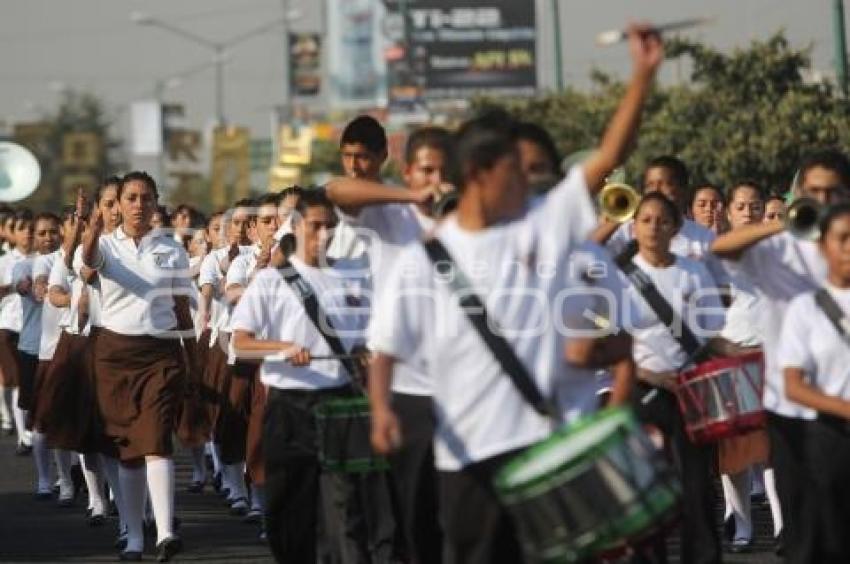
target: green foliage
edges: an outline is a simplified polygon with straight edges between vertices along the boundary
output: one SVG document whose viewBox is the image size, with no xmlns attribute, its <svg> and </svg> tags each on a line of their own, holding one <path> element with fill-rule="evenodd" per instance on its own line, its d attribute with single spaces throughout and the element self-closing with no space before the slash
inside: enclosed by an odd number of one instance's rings
<svg viewBox="0 0 850 564">
<path fill-rule="evenodd" d="M 648 99 L 637 147 L 627 165 L 630 181 L 635 182 L 648 159 L 663 154 L 673 154 L 683 158 L 690 168 L 694 184 L 709 181 L 726 186 L 738 180 L 751 177 L 769 188 L 785 191 L 801 157 L 813 149 L 831 146 L 850 149 L 850 105 L 827 84 L 807 84 L 803 78 L 810 65 L 809 48 L 793 49 L 780 31 L 765 41 L 756 41 L 746 48 L 724 53 L 705 45 L 679 39 L 668 41 L 666 46 L 667 58 L 688 57 L 692 67 L 689 84 L 656 87 Z M 596 70 L 592 75 L 593 87 L 587 92 L 572 89 L 534 99 L 506 100 L 479 99 L 474 102 L 477 109 L 499 103 L 517 116 L 546 126 L 564 154 L 597 144 L 623 90 L 623 84 Z"/>
</svg>

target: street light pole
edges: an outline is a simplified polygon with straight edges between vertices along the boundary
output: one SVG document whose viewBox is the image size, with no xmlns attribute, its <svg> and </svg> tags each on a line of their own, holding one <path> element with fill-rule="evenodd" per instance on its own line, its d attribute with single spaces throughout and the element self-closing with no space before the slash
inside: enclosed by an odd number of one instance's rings
<svg viewBox="0 0 850 564">
<path fill-rule="evenodd" d="M 843 96 L 848 97 L 848 74 L 847 51 L 844 10 L 843 0 L 834 0 L 833 5 L 833 17 L 835 48 L 835 61 L 836 81 Z"/>
<path fill-rule="evenodd" d="M 552 6 L 552 12 L 554 36 L 555 69 L 556 83 L 557 92 L 563 91 L 564 85 L 562 54 L 561 22 L 560 15 L 560 0 L 551 0 Z"/>
</svg>

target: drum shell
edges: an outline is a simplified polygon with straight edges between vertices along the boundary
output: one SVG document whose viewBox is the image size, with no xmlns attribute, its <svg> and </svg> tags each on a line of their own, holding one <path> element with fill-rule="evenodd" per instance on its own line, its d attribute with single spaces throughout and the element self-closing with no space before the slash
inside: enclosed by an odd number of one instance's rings
<svg viewBox="0 0 850 564">
<path fill-rule="evenodd" d="M 576 460 L 566 461 L 554 471 L 517 487 L 506 486 L 504 479 L 498 479 L 496 487 L 518 530 L 523 548 L 530 561 L 549 562 L 580 561 L 599 553 L 610 553 L 649 535 L 659 527 L 665 526 L 677 512 L 682 487 L 661 454 L 634 421 L 620 427 L 610 436 L 593 446 Z M 556 443 L 578 428 L 593 424 L 597 415 L 560 431 L 534 448 Z"/>
<path fill-rule="evenodd" d="M 319 460 L 324 470 L 332 472 L 359 473 L 386 470 L 389 466 L 385 458 L 376 454 L 371 447 L 370 436 L 371 421 L 368 400 L 363 396 L 328 400 L 319 405 L 315 411 L 318 436 Z"/>
<path fill-rule="evenodd" d="M 735 357 L 715 359 L 700 364 L 691 370 L 681 373 L 677 380 L 677 398 L 688 435 L 694 443 L 703 444 L 742 434 L 765 427 L 766 417 L 762 402 L 764 378 L 764 361 L 761 351 Z"/>
</svg>

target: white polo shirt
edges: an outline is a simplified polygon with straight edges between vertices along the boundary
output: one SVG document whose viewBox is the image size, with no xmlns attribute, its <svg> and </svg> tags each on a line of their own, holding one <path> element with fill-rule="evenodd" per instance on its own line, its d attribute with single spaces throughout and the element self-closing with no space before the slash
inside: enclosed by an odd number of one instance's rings
<svg viewBox="0 0 850 564">
<path fill-rule="evenodd" d="M 38 351 L 39 360 L 51 360 L 53 356 L 60 334 L 60 322 L 68 308 L 57 308 L 50 303 L 49 297 L 45 296 L 41 309 L 40 335 Z M 49 280 L 51 272 L 56 263 L 64 261 L 64 253 L 61 249 L 46 255 L 40 255 L 35 259 L 32 270 L 32 278 L 34 283 L 39 278 L 44 278 L 49 289 Z"/>
<path fill-rule="evenodd" d="M 267 268 L 257 273 L 237 304 L 232 319 L 233 330 L 248 331 L 263 339 L 294 343 L 309 350 L 312 355 L 322 356 L 334 354 L 321 334 L 307 315 L 301 300 L 287 283 L 277 269 Z M 310 267 L 293 255 L 289 260 L 315 293 L 322 309 L 330 320 L 346 351 L 364 343 L 369 310 L 367 280 L 347 261 L 336 261 L 332 267 L 324 268 Z M 343 386 L 349 382 L 349 376 L 341 362 L 334 360 L 316 360 L 303 367 L 294 367 L 282 359 L 263 361 L 260 374 L 263 384 L 282 389 L 313 390 Z"/>
<path fill-rule="evenodd" d="M 702 344 L 721 330 L 725 322 L 725 310 L 717 289 L 717 285 L 703 263 L 676 255 L 674 264 L 664 267 L 651 266 L 639 253 L 632 261 L 648 276 L 660 293 Z M 668 328 L 657 316 L 652 308 L 633 284 L 628 284 L 631 301 L 636 307 L 623 322 L 633 337 L 633 358 L 638 367 L 655 372 L 677 371 L 688 361 L 689 356 Z"/>
<path fill-rule="evenodd" d="M 186 250 L 171 237 L 165 234 L 149 233 L 140 240 L 138 246 L 120 225 L 113 233 L 100 237 L 96 264 L 101 288 L 101 323 L 104 328 L 125 335 L 159 335 L 177 329 L 177 321 L 174 311 L 174 295 L 190 296 L 192 283 Z"/>
<path fill-rule="evenodd" d="M 825 261 L 820 253 L 816 242 L 799 240 L 785 231 L 761 241 L 744 251 L 735 269 L 751 282 L 761 303 L 758 320 L 765 360 L 765 387 L 763 401 L 765 408 L 782 416 L 811 420 L 816 417 L 815 411 L 788 400 L 784 390 L 784 377 L 778 362 L 781 330 L 786 309 L 790 301 L 799 294 L 815 290 L 826 282 L 827 269 Z"/>
<path fill-rule="evenodd" d="M 547 436 L 552 431 L 552 422 L 536 413 L 524 400 L 469 321 L 446 281 L 435 279 L 434 269 L 421 244 L 407 245 L 386 282 L 382 307 L 374 310 L 369 339 L 375 350 L 401 360 L 419 358 L 433 385 L 437 427 L 435 439 L 436 464 L 440 470 L 451 471 L 530 444 Z M 486 304 L 491 317 L 523 363 L 544 396 L 552 397 L 555 382 L 568 376 L 563 351 L 564 340 L 557 324 L 565 318 L 565 271 L 571 252 L 582 243 L 597 221 L 581 167 L 574 167 L 566 178 L 543 197 L 533 201 L 520 217 L 479 231 L 467 231 L 457 224 L 457 215 L 451 215 L 438 224 L 434 232 L 465 273 L 475 291 Z"/>
<path fill-rule="evenodd" d="M 210 347 L 214 346 L 220 331 L 229 332 L 230 309 L 221 290 L 221 282 L 226 278 L 221 269 L 221 265 L 227 258 L 230 246 L 228 245 L 214 250 L 205 257 L 202 263 L 198 278 L 198 286 L 211 285 L 213 289 L 213 299 L 211 304 L 210 321 L 211 332 Z M 255 247 L 251 245 L 239 245 L 239 256 L 253 252 Z M 234 267 L 232 262 L 230 268 Z M 237 261 L 238 257 L 233 262 Z"/>
<path fill-rule="evenodd" d="M 72 269 L 68 269 L 63 259 L 59 258 L 55 261 L 49 275 L 48 283 L 49 287 L 57 287 L 70 293 L 70 303 L 68 307 L 61 309 L 62 315 L 57 323 L 60 329 L 71 334 L 77 334 L 88 335 L 91 325 L 89 321 L 81 333 L 79 326 L 79 304 L 85 284 L 75 273 Z"/>
<path fill-rule="evenodd" d="M 369 266 L 374 294 L 372 301 L 373 307 L 378 308 L 384 307 L 381 297 L 387 278 L 405 246 L 421 241 L 424 233 L 433 229 L 435 222 L 432 218 L 425 216 L 412 204 L 389 204 L 362 208 L 357 216 L 353 216 L 341 213 L 343 219 L 357 231 L 359 238 L 366 243 Z M 432 383 L 425 373 L 414 365 L 412 358 L 409 362 L 399 361 L 394 369 L 392 389 L 398 393 L 421 396 L 430 396 L 432 392 Z"/>
<path fill-rule="evenodd" d="M 31 291 L 28 295 L 20 296 L 22 316 L 22 324 L 19 336 L 18 350 L 33 356 L 37 356 L 39 351 L 41 328 L 42 303 L 35 301 Z M 39 255 L 31 255 L 16 263 L 13 269 L 11 283 L 15 285 L 27 278 L 34 282 L 33 267 Z"/>
<path fill-rule="evenodd" d="M 810 384 L 818 389 L 824 394 L 850 401 L 850 345 L 841 336 L 825 314 L 816 303 L 813 292 L 807 292 L 796 297 L 789 303 L 782 326 L 780 341 L 778 362 L 780 369 L 789 368 L 798 368 L 803 370 Z M 845 319 L 850 319 L 850 290 L 827 285 L 827 290 L 843 312 Z"/>
<path fill-rule="evenodd" d="M 101 316 L 102 307 L 101 306 L 101 284 L 99 276 L 95 276 L 91 283 L 87 284 L 88 300 L 89 325 L 95 327 L 102 327 Z M 82 281 L 82 247 L 81 245 L 76 248 L 72 264 L 73 274 Z"/>
<path fill-rule="evenodd" d="M 0 308 L 0 329 L 3 329 L 20 333 L 23 325 L 23 315 L 21 297 L 13 288 L 11 293 L 2 299 L 2 308 Z M 0 285 L 7 285 L 12 284 L 12 276 L 16 265 L 28 257 L 23 254 L 16 248 L 4 256 L 3 268 L 0 271 Z"/>
</svg>

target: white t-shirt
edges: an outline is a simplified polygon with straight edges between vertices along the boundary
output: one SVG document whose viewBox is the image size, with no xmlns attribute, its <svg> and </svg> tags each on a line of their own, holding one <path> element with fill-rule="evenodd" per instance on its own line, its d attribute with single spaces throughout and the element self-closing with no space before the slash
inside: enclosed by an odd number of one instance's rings
<svg viewBox="0 0 850 564">
<path fill-rule="evenodd" d="M 408 244 L 420 242 L 424 233 L 433 229 L 435 223 L 433 219 L 421 214 L 415 206 L 410 204 L 390 204 L 386 205 L 364 207 L 356 217 L 342 214 L 345 221 L 351 224 L 357 231 L 360 238 L 366 243 L 369 266 L 374 294 L 371 305 L 376 308 L 383 308 L 381 295 L 387 279 L 403 248 Z M 421 396 L 431 395 L 432 383 L 426 375 L 409 363 L 400 360 L 394 370 L 392 390 L 399 393 Z"/>
<path fill-rule="evenodd" d="M 375 350 L 402 360 L 414 359 L 432 380 L 437 420 L 435 443 L 436 465 L 441 470 L 450 471 L 536 442 L 551 433 L 551 422 L 539 415 L 527 404 L 470 323 L 443 276 L 439 281 L 422 245 L 406 246 L 386 283 L 383 306 L 373 312 L 369 341 Z M 567 366 L 563 354 L 563 339 L 557 324 L 565 318 L 565 271 L 570 253 L 583 242 L 597 220 L 587 189 L 582 168 L 574 167 L 568 177 L 516 219 L 478 231 L 467 231 L 458 225 L 456 215 L 450 215 L 437 226 L 434 233 L 452 255 L 488 309 L 489 314 L 526 367 L 544 396 L 552 397 L 555 381 L 566 377 Z"/>
<path fill-rule="evenodd" d="M 50 303 L 49 297 L 46 296 L 41 306 L 40 338 L 38 352 L 39 360 L 51 360 L 53 356 L 60 334 L 60 322 L 68 308 L 57 308 Z M 32 270 L 32 276 L 33 282 L 42 277 L 46 280 L 49 288 L 49 280 L 50 274 L 56 262 L 63 262 L 64 253 L 61 249 L 47 255 L 40 255 L 35 259 Z"/>
<path fill-rule="evenodd" d="M 301 301 L 277 269 L 268 268 L 258 272 L 243 294 L 233 313 L 232 320 L 233 330 L 249 331 L 262 339 L 294 343 L 309 350 L 312 355 L 321 356 L 334 354 L 307 314 Z M 308 266 L 294 255 L 289 261 L 314 291 L 324 313 L 328 316 L 344 347 L 349 351 L 356 345 L 364 343 L 369 310 L 367 280 L 343 260 L 336 262 L 333 267 L 321 269 Z M 349 382 L 349 377 L 342 363 L 333 359 L 316 360 L 303 367 L 294 367 L 282 359 L 268 359 L 263 362 L 260 373 L 262 383 L 276 388 L 310 390 L 339 387 Z"/>
<path fill-rule="evenodd" d="M 225 277 L 220 265 L 225 261 L 230 249 L 230 244 L 210 252 L 202 261 L 197 283 L 200 288 L 208 284 L 212 286 L 213 292 L 213 297 L 211 301 L 210 322 L 211 334 L 210 347 L 215 346 L 219 331 L 229 332 L 230 309 L 227 304 L 221 287 L 221 283 Z M 239 255 L 253 253 L 254 245 L 239 245 Z"/>
<path fill-rule="evenodd" d="M 10 330 L 18 333 L 22 330 L 23 324 L 23 314 L 21 297 L 13 287 L 11 293 L 2 299 L 2 309 L 0 309 L 0 329 Z M 16 248 L 6 255 L 4 257 L 3 267 L 0 271 L 0 285 L 7 285 L 12 284 L 12 276 L 16 265 L 27 258 Z"/>
<path fill-rule="evenodd" d="M 101 323 L 104 328 L 125 335 L 161 335 L 177 329 L 177 320 L 174 311 L 174 296 L 191 296 L 191 281 L 188 257 L 184 248 L 167 234 L 149 233 L 142 238 L 138 245 L 119 226 L 113 233 L 99 238 L 98 269 L 101 291 Z"/>
<path fill-rule="evenodd" d="M 659 292 L 702 344 L 722 330 L 725 320 L 725 311 L 716 284 L 704 264 L 699 261 L 676 255 L 674 264 L 666 267 L 656 267 L 649 264 L 639 253 L 632 260 L 651 280 Z M 633 335 L 633 357 L 638 367 L 655 372 L 677 371 L 688 361 L 689 356 L 668 328 L 658 317 L 636 287 L 630 283 L 629 290 L 631 301 L 637 307 L 624 319 L 624 324 Z"/>
<path fill-rule="evenodd" d="M 762 340 L 759 330 L 759 317 L 761 313 L 761 302 L 753 285 L 745 276 L 740 275 L 730 278 L 729 288 L 731 301 L 726 317 L 726 323 L 721 332 L 720 336 L 737 345 L 748 347 L 755 347 L 760 345 Z"/>
<path fill-rule="evenodd" d="M 824 394 L 850 401 L 850 344 L 843 339 L 826 315 L 816 303 L 813 292 L 796 296 L 788 306 L 783 323 L 780 341 L 778 364 L 780 368 L 799 368 L 804 371 L 810 384 L 818 389 Z M 850 319 L 850 290 L 837 288 L 829 285 L 826 288 L 843 312 L 845 319 Z"/>
<path fill-rule="evenodd" d="M 778 363 L 780 333 L 786 308 L 791 299 L 802 293 L 813 291 L 825 283 L 827 272 L 826 264 L 815 242 L 798 240 L 785 231 L 763 240 L 744 251 L 741 258 L 736 264 L 736 270 L 751 282 L 761 303 L 758 319 L 765 360 L 765 386 L 763 402 L 766 409 L 783 416 L 810 420 L 816 417 L 816 412 L 787 400 L 784 389 L 784 378 Z"/>
<path fill-rule="evenodd" d="M 19 336 L 18 350 L 33 356 L 37 356 L 39 352 L 41 325 L 42 303 L 35 300 L 31 292 L 21 298 L 22 324 Z M 30 255 L 14 265 L 11 282 L 14 286 L 27 277 L 34 281 L 33 266 L 39 255 Z"/>
</svg>

